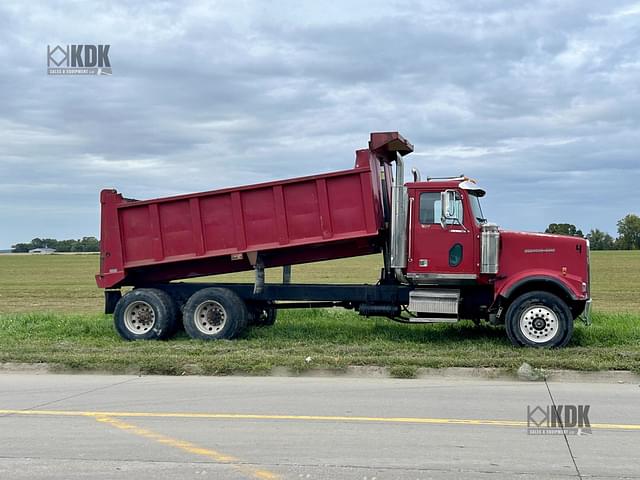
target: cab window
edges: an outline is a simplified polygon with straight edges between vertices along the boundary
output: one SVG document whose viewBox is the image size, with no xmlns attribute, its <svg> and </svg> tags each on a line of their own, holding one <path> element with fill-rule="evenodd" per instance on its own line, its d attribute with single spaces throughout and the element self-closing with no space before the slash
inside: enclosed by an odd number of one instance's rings
<svg viewBox="0 0 640 480">
<path fill-rule="evenodd" d="M 439 224 L 441 215 L 441 192 L 424 192 L 420 194 L 419 201 L 420 205 L 419 216 L 419 220 L 421 224 Z M 461 225 L 463 222 L 463 209 L 462 200 L 459 194 L 456 192 L 456 200 L 454 204 L 454 212 L 457 219 Z M 454 220 L 447 220 L 448 225 L 458 223 Z"/>
</svg>

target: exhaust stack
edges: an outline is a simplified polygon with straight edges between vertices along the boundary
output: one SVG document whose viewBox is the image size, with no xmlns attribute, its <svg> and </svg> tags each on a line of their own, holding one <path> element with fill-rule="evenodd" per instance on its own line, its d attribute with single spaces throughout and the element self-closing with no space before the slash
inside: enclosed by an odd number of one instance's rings
<svg viewBox="0 0 640 480">
<path fill-rule="evenodd" d="M 408 201 L 407 190 L 404 184 L 404 164 L 402 156 L 412 152 L 414 146 L 397 132 L 380 132 L 371 134 L 369 145 L 369 149 L 376 154 L 381 162 L 396 162 L 396 171 L 392 189 L 390 238 L 389 242 L 390 258 L 390 267 L 398 281 L 402 283 L 409 283 L 402 270 L 407 268 L 407 217 Z"/>
<path fill-rule="evenodd" d="M 407 234 L 406 227 L 408 198 L 407 200 L 407 190 L 404 184 L 404 163 L 400 154 L 396 152 L 396 172 L 392 189 L 392 209 L 391 226 L 390 267 L 396 271 L 407 267 Z"/>
</svg>

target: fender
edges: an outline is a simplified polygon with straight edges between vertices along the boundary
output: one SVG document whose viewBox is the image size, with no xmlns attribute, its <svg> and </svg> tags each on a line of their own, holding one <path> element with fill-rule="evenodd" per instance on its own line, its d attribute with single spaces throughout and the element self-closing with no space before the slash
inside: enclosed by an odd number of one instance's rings
<svg viewBox="0 0 640 480">
<path fill-rule="evenodd" d="M 510 298 L 513 293 L 520 287 L 528 283 L 544 283 L 549 284 L 562 290 L 571 299 L 577 301 L 587 299 L 580 289 L 580 279 L 571 275 L 564 277 L 559 275 L 555 272 L 535 269 L 537 270 L 522 271 L 515 275 L 500 279 L 496 279 L 494 291 L 494 300 L 501 296 L 505 298 Z"/>
</svg>

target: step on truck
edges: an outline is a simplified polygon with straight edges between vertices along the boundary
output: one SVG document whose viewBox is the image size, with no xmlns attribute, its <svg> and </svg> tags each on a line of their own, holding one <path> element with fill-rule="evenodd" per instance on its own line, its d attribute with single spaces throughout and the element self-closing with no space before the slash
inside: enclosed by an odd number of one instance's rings
<svg viewBox="0 0 640 480">
<path fill-rule="evenodd" d="M 368 148 L 356 151 L 355 168 L 323 174 L 150 200 L 132 200 L 111 189 L 101 191 L 101 236 L 100 271 L 96 276 L 97 285 L 105 290 L 105 313 L 113 313 L 116 330 L 125 340 L 162 339 L 171 336 L 181 325 L 192 338 L 210 340 L 234 338 L 251 325 L 273 325 L 278 309 L 341 307 L 354 310 L 365 316 L 379 316 L 405 323 L 455 322 L 463 318 L 503 326 L 510 341 L 517 346 L 562 347 L 572 338 L 574 319 L 590 320 L 589 242 L 582 238 L 502 230 L 485 219 L 480 203 L 485 192 L 475 181 L 463 176 L 422 180 L 419 172 L 413 168 L 411 181 L 405 183 L 404 158 L 414 147 L 397 132 L 371 133 Z M 381 253 L 380 278 L 376 284 L 303 284 L 292 282 L 291 265 L 372 254 Z M 247 270 L 255 271 L 254 283 L 198 283 L 179 280 Z M 282 282 L 265 283 L 265 268 L 283 267 Z"/>
</svg>

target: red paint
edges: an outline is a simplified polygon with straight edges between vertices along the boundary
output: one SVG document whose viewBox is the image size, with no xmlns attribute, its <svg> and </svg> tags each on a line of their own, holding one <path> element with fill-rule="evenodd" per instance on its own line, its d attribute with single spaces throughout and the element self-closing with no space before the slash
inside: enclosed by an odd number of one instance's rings
<svg viewBox="0 0 640 480">
<path fill-rule="evenodd" d="M 500 269 L 495 282 L 495 296 L 501 295 L 520 281 L 532 277 L 545 277 L 554 279 L 564 285 L 579 299 L 588 299 L 588 293 L 583 291 L 582 282 L 588 282 L 587 241 L 583 238 L 556 235 L 501 231 L 501 240 Z M 562 267 L 566 267 L 566 275 L 562 274 Z"/>
<path fill-rule="evenodd" d="M 411 209 L 411 216 L 410 247 L 407 272 L 418 274 L 438 273 L 467 275 L 479 273 L 479 226 L 473 219 L 466 192 L 458 189 L 459 181 L 430 181 L 430 182 L 409 183 L 409 200 L 413 205 Z M 422 192 L 439 197 L 440 192 L 449 189 L 458 190 L 462 197 L 464 210 L 463 219 L 463 226 L 455 225 L 446 225 L 444 230 L 440 223 L 439 212 L 434 215 L 434 223 L 420 223 L 421 196 Z M 462 248 L 462 259 L 459 265 L 449 266 L 449 252 L 458 243 Z M 427 261 L 427 266 L 420 266 L 420 260 Z"/>
<path fill-rule="evenodd" d="M 338 172 L 214 191 L 143 201 L 128 200 L 114 190 L 102 190 L 101 270 L 96 279 L 99 287 L 108 288 L 143 282 L 162 281 L 252 269 L 250 263 L 231 259 L 231 255 L 244 254 L 257 251 L 282 260 L 280 264 L 309 262 L 315 260 L 367 254 L 379 251 L 375 240 L 383 224 L 378 161 L 370 150 L 357 151 L 356 168 Z M 298 247 L 312 246 L 305 255 Z M 384 142 L 378 141 L 376 148 L 384 148 Z M 389 141 L 400 141 L 396 137 Z"/>
</svg>

